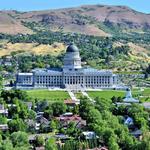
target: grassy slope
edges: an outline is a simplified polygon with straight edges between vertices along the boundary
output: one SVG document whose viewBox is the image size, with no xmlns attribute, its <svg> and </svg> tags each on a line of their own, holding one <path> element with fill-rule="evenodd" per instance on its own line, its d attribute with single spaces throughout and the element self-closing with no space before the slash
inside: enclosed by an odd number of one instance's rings
<svg viewBox="0 0 150 150">
<path fill-rule="evenodd" d="M 32 53 L 38 55 L 43 54 L 41 55 L 49 54 L 56 55 L 62 53 L 66 48 L 64 44 L 62 43 L 55 43 L 51 45 L 42 44 L 34 43 L 17 43 L 13 44 L 11 43 L 7 43 L 7 41 L 2 41 L 1 40 L 0 45 L 2 45 L 2 48 L 0 48 L 0 56 L 8 55 L 12 53 L 13 52 L 30 53 Z"/>
</svg>

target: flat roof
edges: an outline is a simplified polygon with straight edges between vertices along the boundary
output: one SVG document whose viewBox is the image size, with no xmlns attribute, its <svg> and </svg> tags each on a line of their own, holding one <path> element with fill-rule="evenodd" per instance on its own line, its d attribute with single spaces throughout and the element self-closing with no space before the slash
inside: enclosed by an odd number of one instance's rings
<svg viewBox="0 0 150 150">
<path fill-rule="evenodd" d="M 18 73 L 18 75 L 27 75 L 32 76 L 34 74 L 32 73 Z"/>
</svg>

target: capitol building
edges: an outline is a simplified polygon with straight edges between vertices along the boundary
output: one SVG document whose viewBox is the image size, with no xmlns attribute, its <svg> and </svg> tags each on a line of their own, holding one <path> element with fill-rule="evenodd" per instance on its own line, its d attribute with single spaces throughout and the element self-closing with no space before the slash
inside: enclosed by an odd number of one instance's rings
<svg viewBox="0 0 150 150">
<path fill-rule="evenodd" d="M 78 89 L 99 89 L 106 88 L 106 89 L 110 88 L 114 88 L 117 86 L 118 82 L 118 76 L 114 74 L 113 74 L 111 70 L 99 70 L 92 68 L 86 67 L 82 67 L 81 64 L 81 59 L 80 55 L 79 50 L 74 44 L 70 44 L 67 48 L 66 53 L 64 57 L 64 64 L 63 68 L 35 69 L 31 71 L 33 72 L 27 73 L 18 73 L 16 76 L 16 88 L 59 88 Z"/>
</svg>

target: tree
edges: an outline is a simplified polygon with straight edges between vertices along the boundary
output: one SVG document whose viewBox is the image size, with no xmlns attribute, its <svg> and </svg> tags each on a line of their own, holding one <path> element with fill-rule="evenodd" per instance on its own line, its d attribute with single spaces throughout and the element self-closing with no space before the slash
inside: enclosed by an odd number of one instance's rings
<svg viewBox="0 0 150 150">
<path fill-rule="evenodd" d="M 144 147 L 144 150 L 150 150 L 150 132 L 148 131 L 144 133 L 142 143 L 142 147 Z"/>
<path fill-rule="evenodd" d="M 2 141 L 2 145 L 1 143 L 0 148 L 2 150 L 14 150 L 13 145 L 11 139 L 10 141 L 8 137 L 6 140 Z"/>
<path fill-rule="evenodd" d="M 32 110 L 29 110 L 28 114 L 28 118 L 31 119 L 33 119 L 34 120 L 36 116 L 36 112 Z"/>
<path fill-rule="evenodd" d="M 72 114 L 79 114 L 79 106 L 77 105 L 76 104 L 73 108 L 72 112 L 74 113 Z"/>
<path fill-rule="evenodd" d="M 116 141 L 115 137 L 111 136 L 109 139 L 108 144 L 109 150 L 119 150 L 119 146 Z"/>
<path fill-rule="evenodd" d="M 3 83 L 3 79 L 1 75 L 0 76 L 0 91 L 2 89 Z"/>
<path fill-rule="evenodd" d="M 10 138 L 12 141 L 13 146 L 15 147 L 28 146 L 29 146 L 28 140 L 28 136 L 27 133 L 19 131 L 17 132 L 15 132 L 11 134 Z"/>
<path fill-rule="evenodd" d="M 62 102 L 56 102 L 52 104 L 53 115 L 56 116 L 58 116 L 66 112 L 67 106 Z"/>
<path fill-rule="evenodd" d="M 54 138 L 51 138 L 47 140 L 45 146 L 45 150 L 57 150 L 57 146 L 55 142 L 56 142 Z"/>
<path fill-rule="evenodd" d="M 112 106 L 111 107 L 111 103 L 112 103 L 110 99 L 107 99 L 107 100 L 103 98 L 101 98 L 101 99 L 97 97 L 95 100 L 96 102 L 96 108 L 101 112 L 105 110 L 110 110 Z"/>
<path fill-rule="evenodd" d="M 98 121 L 102 119 L 102 117 L 100 113 L 97 109 L 93 108 L 91 108 L 88 113 L 87 118 L 87 123 L 97 123 Z"/>
<path fill-rule="evenodd" d="M 53 115 L 53 111 L 51 106 L 48 106 L 44 111 L 44 112 L 43 116 L 47 119 L 51 119 L 52 115 Z"/>
<path fill-rule="evenodd" d="M 1 115 L 0 116 L 0 124 L 6 124 L 7 122 L 7 118 Z"/>
<path fill-rule="evenodd" d="M 57 125 L 56 121 L 52 120 L 50 123 L 50 128 L 53 130 L 57 129 Z"/>
<path fill-rule="evenodd" d="M 80 116 L 84 119 L 87 119 L 88 114 L 90 109 L 91 109 L 92 106 L 93 108 L 93 104 L 90 102 L 92 101 L 90 101 L 85 97 L 81 99 L 79 107 L 79 112 Z M 84 110 L 84 111 L 83 112 L 83 110 Z"/>
<path fill-rule="evenodd" d="M 13 132 L 22 131 L 26 131 L 27 130 L 27 126 L 23 121 L 22 119 L 18 118 L 16 119 L 12 119 L 12 120 L 8 122 L 9 131 L 12 133 Z"/>
<path fill-rule="evenodd" d="M 40 147 L 44 145 L 45 141 L 43 136 L 36 136 L 35 142 L 35 146 L 38 147 Z"/>
<path fill-rule="evenodd" d="M 71 121 L 68 125 L 67 130 L 66 128 L 66 133 L 70 136 L 75 137 L 73 138 L 77 138 L 79 135 L 80 130 L 77 128 L 76 127 L 76 123 L 72 122 Z"/>
</svg>

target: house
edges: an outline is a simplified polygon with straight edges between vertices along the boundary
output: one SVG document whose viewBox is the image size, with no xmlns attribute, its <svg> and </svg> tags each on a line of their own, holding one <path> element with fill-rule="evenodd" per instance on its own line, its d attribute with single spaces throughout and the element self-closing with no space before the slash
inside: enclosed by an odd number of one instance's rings
<svg viewBox="0 0 150 150">
<path fill-rule="evenodd" d="M 124 124 L 128 126 L 133 125 L 134 125 L 134 122 L 132 118 L 128 116 L 123 119 L 125 119 Z"/>
<path fill-rule="evenodd" d="M 47 134 L 32 134 L 28 136 L 28 139 L 29 143 L 34 143 L 36 139 L 36 137 L 40 136 L 44 138 L 46 140 L 52 137 L 51 135 Z"/>
<path fill-rule="evenodd" d="M 37 112 L 37 114 L 36 118 L 41 117 L 43 116 L 44 112 Z"/>
<path fill-rule="evenodd" d="M 92 131 L 84 131 L 86 132 L 82 132 L 82 134 L 86 140 L 89 140 L 97 138 L 96 135 L 96 133 Z"/>
<path fill-rule="evenodd" d="M 88 149 L 85 150 L 109 150 L 105 147 L 100 147 L 100 148 Z"/>
<path fill-rule="evenodd" d="M 3 104 L 0 104 L 0 114 L 6 116 L 8 116 L 8 109 L 5 109 Z"/>
<path fill-rule="evenodd" d="M 50 121 L 45 118 L 46 117 L 40 116 L 36 118 L 36 122 L 35 127 L 36 130 L 40 130 L 42 126 L 42 130 L 45 131 L 51 131 L 51 129 L 49 125 L 50 123 Z"/>
<path fill-rule="evenodd" d="M 44 117 L 42 116 L 38 117 L 37 116 L 36 121 L 41 124 L 49 125 L 50 122 Z"/>
<path fill-rule="evenodd" d="M 62 115 L 60 115 L 60 117 L 55 118 L 60 121 L 62 123 L 63 127 L 67 127 L 70 122 L 73 122 L 77 124 L 75 125 L 79 128 L 82 128 L 86 126 L 86 121 L 82 119 L 79 115 L 74 115 L 71 113 L 66 113 Z"/>
<path fill-rule="evenodd" d="M 7 124 L 4 124 L 0 125 L 0 131 L 5 131 L 9 129 Z"/>
<path fill-rule="evenodd" d="M 35 147 L 35 150 L 45 150 L 45 147 L 43 146 L 39 147 Z"/>
<path fill-rule="evenodd" d="M 142 133 L 142 131 L 138 129 L 136 129 L 136 130 L 131 132 L 131 136 L 132 135 L 137 138 L 140 139 L 141 139 Z"/>
<path fill-rule="evenodd" d="M 9 104 L 6 106 L 11 107 L 16 107 L 16 104 Z"/>
<path fill-rule="evenodd" d="M 65 104 L 70 107 L 73 107 L 79 104 L 79 102 L 74 100 L 65 100 L 64 103 Z"/>
<path fill-rule="evenodd" d="M 67 140 L 71 138 L 67 135 L 63 134 L 56 134 L 55 137 L 57 139 L 63 140 Z"/>
<path fill-rule="evenodd" d="M 7 58 L 3 59 L 2 64 L 6 66 L 12 66 L 12 56 L 7 56 L 5 57 Z"/>
</svg>

